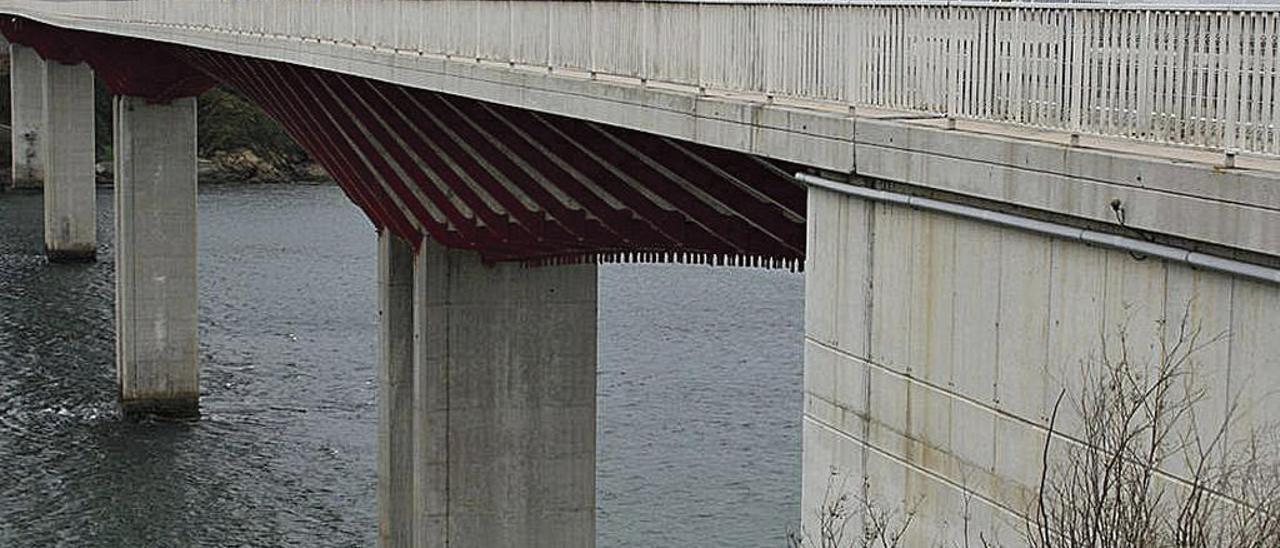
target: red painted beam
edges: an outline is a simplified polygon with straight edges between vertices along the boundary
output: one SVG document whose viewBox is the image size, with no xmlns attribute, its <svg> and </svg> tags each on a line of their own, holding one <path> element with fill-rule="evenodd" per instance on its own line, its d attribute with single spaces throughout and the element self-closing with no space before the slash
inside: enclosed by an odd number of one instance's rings
<svg viewBox="0 0 1280 548">
<path fill-rule="evenodd" d="M 801 166 L 567 117 L 540 113 L 294 65 L 160 43 L 63 29 L 18 18 L 0 19 L 0 31 L 13 42 L 34 47 L 44 58 L 59 62 L 88 62 L 114 92 L 161 101 L 198 94 L 217 81 L 232 87 L 257 104 L 322 165 L 379 230 L 387 229 L 416 244 L 427 235 L 445 246 L 479 250 L 487 260 L 558 264 L 588 261 L 668 261 L 796 267 L 804 256 L 806 191 L 790 177 Z"/>
</svg>

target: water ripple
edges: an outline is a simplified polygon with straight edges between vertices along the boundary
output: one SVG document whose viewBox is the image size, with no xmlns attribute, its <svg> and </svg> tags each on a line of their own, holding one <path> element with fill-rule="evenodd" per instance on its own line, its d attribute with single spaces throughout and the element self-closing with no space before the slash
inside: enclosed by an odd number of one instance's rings
<svg viewBox="0 0 1280 548">
<path fill-rule="evenodd" d="M 199 195 L 201 419 L 193 422 L 126 422 L 115 409 L 112 249 L 104 244 L 94 265 L 50 265 L 42 258 L 39 195 L 0 194 L 0 532 L 0 546 L 369 546 L 375 542 L 374 456 L 377 413 L 374 369 L 374 233 L 336 187 L 316 186 L 202 187 Z M 599 546 L 776 546 L 798 513 L 802 277 L 754 270 L 629 265 L 601 267 L 598 499 Z M 100 242 L 112 241 L 110 191 L 102 189 L 98 201 Z"/>
</svg>

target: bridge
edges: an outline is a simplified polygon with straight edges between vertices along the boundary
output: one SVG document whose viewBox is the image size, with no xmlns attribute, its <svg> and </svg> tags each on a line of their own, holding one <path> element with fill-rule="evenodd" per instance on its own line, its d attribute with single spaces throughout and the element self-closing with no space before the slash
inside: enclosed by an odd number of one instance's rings
<svg viewBox="0 0 1280 548">
<path fill-rule="evenodd" d="M 916 508 L 909 546 L 955 537 L 957 509 L 969 507 L 973 528 L 1016 533 L 1033 498 L 1055 396 L 1086 359 L 1118 351 L 1122 332 L 1133 356 L 1157 359 L 1181 318 L 1228 338 L 1204 351 L 1210 399 L 1224 411 L 1239 393 L 1243 421 L 1259 424 L 1280 410 L 1269 398 L 1280 378 L 1280 9 L 947 2 L 687 2 L 407 0 L 0 0 L 0 29 L 12 44 L 14 184 L 44 187 L 46 248 L 50 260 L 93 260 L 97 244 L 93 221 L 93 75 L 115 94 L 116 358 L 122 407 L 130 414 L 197 414 L 195 96 L 217 83 L 231 86 L 258 104 L 325 167 L 379 233 L 379 534 L 387 546 L 594 546 L 596 264 L 603 262 L 664 261 L 805 270 L 806 282 L 803 520 L 811 529 L 834 473 L 867 497 Z M 1066 416 L 1052 435 L 1078 441 L 1079 421 Z"/>
</svg>

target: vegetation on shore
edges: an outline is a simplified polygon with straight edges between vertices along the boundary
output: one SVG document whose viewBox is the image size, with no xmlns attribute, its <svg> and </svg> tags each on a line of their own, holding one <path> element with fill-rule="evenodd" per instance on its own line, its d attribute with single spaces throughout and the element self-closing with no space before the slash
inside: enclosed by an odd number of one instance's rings
<svg viewBox="0 0 1280 548">
<path fill-rule="evenodd" d="M 200 159 L 200 179 L 202 183 L 245 182 L 279 183 L 294 182 L 314 182 L 327 180 L 328 176 L 288 134 L 258 107 L 234 90 L 218 86 L 199 96 L 198 154 Z M 96 154 L 100 178 L 109 181 L 113 150 L 112 109 L 111 95 L 100 81 L 95 86 L 95 126 Z M 8 55 L 0 55 L 0 122 L 7 128 L 11 120 L 9 65 Z M 7 175 L 10 156 L 4 153 L 0 158 L 1 171 Z M 7 129 L 0 138 L 7 142 L 9 137 Z"/>
<path fill-rule="evenodd" d="M 201 158 L 209 162 L 217 179 L 228 181 L 290 182 L 323 180 L 328 177 L 310 158 L 305 151 L 270 118 L 255 105 L 234 91 L 224 87 L 215 87 L 199 97 L 199 121 L 198 152 Z"/>
</svg>

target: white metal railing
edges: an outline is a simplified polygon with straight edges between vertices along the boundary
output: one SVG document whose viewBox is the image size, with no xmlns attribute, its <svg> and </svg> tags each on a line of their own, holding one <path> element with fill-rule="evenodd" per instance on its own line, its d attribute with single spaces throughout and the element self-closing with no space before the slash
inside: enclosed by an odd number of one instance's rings
<svg viewBox="0 0 1280 548">
<path fill-rule="evenodd" d="M 170 0 L 88 1 L 8 0 L 44 12 L 287 37 L 619 75 L 711 88 L 907 110 L 1079 132 L 1280 155 L 1280 45 L 1280 7 L 1102 6 L 1089 4 L 883 3 L 586 2 L 525 0 Z"/>
</svg>

